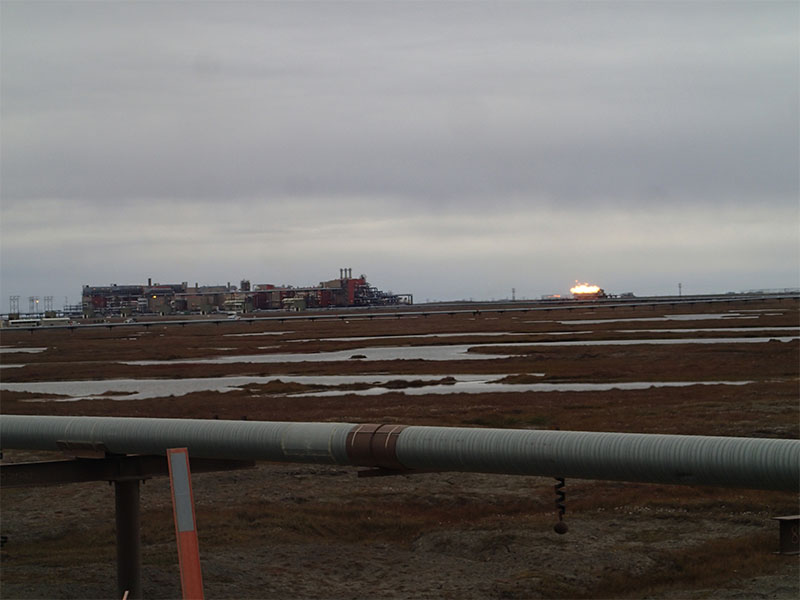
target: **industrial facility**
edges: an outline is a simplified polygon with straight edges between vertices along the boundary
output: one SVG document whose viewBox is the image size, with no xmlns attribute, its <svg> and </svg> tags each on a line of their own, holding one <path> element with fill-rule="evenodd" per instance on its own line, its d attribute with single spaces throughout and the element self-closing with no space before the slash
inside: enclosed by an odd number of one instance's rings
<svg viewBox="0 0 800 600">
<path fill-rule="evenodd" d="M 351 268 L 342 268 L 339 273 L 339 278 L 321 282 L 316 286 L 302 287 L 268 284 L 251 285 L 250 280 L 242 280 L 238 287 L 229 284 L 216 286 L 191 286 L 186 282 L 175 284 L 154 283 L 150 278 L 146 285 L 134 285 L 84 286 L 82 290 L 82 310 L 84 317 L 119 315 L 130 316 L 137 314 L 182 314 L 191 313 L 204 314 L 224 312 L 231 313 L 248 313 L 261 310 L 291 310 L 296 311 L 318 308 L 404 305 L 413 303 L 412 295 L 380 291 L 368 283 L 364 274 L 353 278 Z"/>
</svg>

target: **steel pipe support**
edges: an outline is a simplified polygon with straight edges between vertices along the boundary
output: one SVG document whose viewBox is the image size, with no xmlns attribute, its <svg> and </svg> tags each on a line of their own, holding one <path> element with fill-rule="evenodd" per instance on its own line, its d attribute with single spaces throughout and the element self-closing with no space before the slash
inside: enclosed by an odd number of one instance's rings
<svg viewBox="0 0 800 600">
<path fill-rule="evenodd" d="M 138 480 L 114 481 L 115 489 L 115 516 L 117 544 L 117 571 L 118 597 L 123 598 L 127 592 L 127 597 L 133 600 L 142 599 L 141 575 L 142 571 L 140 529 L 140 489 Z"/>
</svg>

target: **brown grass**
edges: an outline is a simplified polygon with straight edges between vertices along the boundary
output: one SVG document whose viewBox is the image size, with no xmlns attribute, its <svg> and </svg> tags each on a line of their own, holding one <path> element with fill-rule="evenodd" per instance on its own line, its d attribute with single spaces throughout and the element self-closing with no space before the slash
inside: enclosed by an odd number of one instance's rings
<svg viewBox="0 0 800 600">
<path fill-rule="evenodd" d="M 712 590 L 730 584 L 730 572 L 752 577 L 768 575 L 785 567 L 786 558 L 773 555 L 774 536 L 765 533 L 754 536 L 710 540 L 688 549 L 661 551 L 654 547 L 653 552 L 657 554 L 658 568 L 639 574 L 616 570 L 607 570 L 602 573 L 600 582 L 591 592 L 576 596 L 583 598 L 638 598 L 657 595 L 675 587 L 676 579 L 683 586 Z"/>
<path fill-rule="evenodd" d="M 553 325 L 526 321 L 575 319 L 586 307 L 572 311 L 498 315 L 432 316 L 426 319 L 389 319 L 152 327 L 135 336 L 133 330 L 2 332 L 3 345 L 48 346 L 42 354 L 0 354 L 4 364 L 25 363 L 26 367 L 2 370 L 3 382 L 126 377 L 212 377 L 237 374 L 272 376 L 275 380 L 225 393 L 204 392 L 150 400 L 27 402 L 44 395 L 3 391 L 0 412 L 7 414 L 97 415 L 406 423 L 412 424 L 800 438 L 800 343 L 582 347 L 534 346 Z M 777 528 L 770 516 L 797 513 L 797 494 L 747 490 L 567 480 L 567 536 L 556 536 L 553 481 L 546 478 L 521 478 L 467 474 L 436 474 L 357 479 L 352 469 L 261 464 L 252 473 L 203 475 L 194 479 L 201 550 L 214 597 L 287 597 L 305 595 L 353 598 L 353 580 L 371 582 L 373 595 L 396 597 L 651 597 L 716 596 L 732 582 L 741 587 L 760 576 L 797 577 L 797 563 L 772 555 L 777 546 Z M 102 483 L 46 489 L 2 490 L 3 532 L 12 531 L 12 540 L 3 550 L 2 597 L 110 596 L 114 589 L 113 493 Z M 511 358 L 470 361 L 342 361 L 337 363 L 124 365 L 117 361 L 204 357 L 265 352 L 353 350 L 369 345 L 416 344 L 509 342 L 509 337 L 470 336 L 488 329 L 525 332 L 518 345 L 495 349 Z M 496 374 L 516 382 L 581 382 L 749 380 L 746 386 L 703 385 L 630 391 L 408 395 L 401 390 L 425 384 L 412 375 L 435 375 L 442 386 L 452 374 Z M 174 529 L 167 484 L 159 479 L 142 487 L 144 567 L 152 583 L 147 597 L 176 596 Z M 301 393 L 329 388 L 280 381 L 282 375 L 373 374 L 397 381 L 381 396 L 308 397 Z M 721 327 L 719 320 L 592 325 L 593 334 L 571 334 L 576 339 L 649 338 L 655 333 L 619 334 L 614 328 Z M 798 326 L 797 305 L 774 302 L 737 308 L 774 308 L 784 315 L 759 317 L 758 327 Z M 658 311 L 597 309 L 589 318 L 620 318 L 658 315 Z M 369 342 L 319 339 L 362 335 L 398 336 Z M 737 309 L 733 306 L 674 308 L 689 313 Z M 224 336 L 257 331 L 284 332 L 273 336 Z M 459 337 L 413 338 L 426 333 L 459 333 Z M 379 557 L 391 557 L 397 564 L 383 572 Z M 405 593 L 382 587 L 384 581 L 404 586 Z M 586 326 L 558 325 L 559 330 L 578 332 Z M 404 564 L 416 566 L 403 576 Z"/>
</svg>

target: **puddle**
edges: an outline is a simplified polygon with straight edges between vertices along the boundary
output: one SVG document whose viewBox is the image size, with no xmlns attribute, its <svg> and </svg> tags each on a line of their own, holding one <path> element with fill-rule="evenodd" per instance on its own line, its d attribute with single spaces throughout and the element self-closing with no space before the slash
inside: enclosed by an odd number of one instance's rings
<svg viewBox="0 0 800 600">
<path fill-rule="evenodd" d="M 683 321 L 706 320 L 713 320 L 722 319 L 726 320 L 741 319 L 758 319 L 759 315 L 741 315 L 737 313 L 710 313 L 708 314 L 694 314 L 670 315 L 659 317 L 639 317 L 615 319 L 589 319 L 567 320 L 556 321 L 558 323 L 564 325 L 598 324 L 624 322 Z"/>
<path fill-rule="evenodd" d="M 686 387 L 694 385 L 747 385 L 753 381 L 652 382 L 596 383 L 546 383 L 508 384 L 489 381 L 466 381 L 444 386 L 426 386 L 397 390 L 378 386 L 365 390 L 334 390 L 293 394 L 299 396 L 325 397 L 351 395 L 367 396 L 380 395 L 399 391 L 405 395 L 448 394 L 466 393 L 529 392 L 593 392 L 615 390 L 642 390 L 651 388 L 672 387 Z"/>
<path fill-rule="evenodd" d="M 507 355 L 485 355 L 475 352 L 467 352 L 469 348 L 475 348 L 476 344 L 461 344 L 457 345 L 428 346 L 372 347 L 358 348 L 341 351 L 310 353 L 282 353 L 220 357 L 205 359 L 182 359 L 159 361 L 129 361 L 122 364 L 137 365 L 182 364 L 186 363 L 203 364 L 252 363 L 329 362 L 353 360 L 354 355 L 365 361 L 416 360 L 444 361 L 453 360 L 487 360 L 507 358 Z"/>
<path fill-rule="evenodd" d="M 354 360 L 373 361 L 412 360 L 446 361 L 455 360 L 494 360 L 508 358 L 516 354 L 481 354 L 480 347 L 511 348 L 542 346 L 588 346 L 661 344 L 665 345 L 682 344 L 747 343 L 765 343 L 773 340 L 787 342 L 800 338 L 800 335 L 779 337 L 680 338 L 675 339 L 599 340 L 583 340 L 540 342 L 465 344 L 431 346 L 367 347 L 338 351 L 310 353 L 283 353 L 227 356 L 204 359 L 187 359 L 126 361 L 121 364 L 144 366 L 171 364 L 209 364 L 325 362 Z"/>
<path fill-rule="evenodd" d="M 631 329 L 613 330 L 619 333 L 679 333 L 702 332 L 753 332 L 776 331 L 791 331 L 800 332 L 800 327 L 796 326 L 762 327 L 757 328 L 744 326 L 740 327 L 701 328 L 665 329 Z"/>
<path fill-rule="evenodd" d="M 355 337 L 330 337 L 310 338 L 291 340 L 287 340 L 288 343 L 292 343 L 326 341 L 338 341 L 343 342 L 352 341 L 395 340 L 405 340 L 423 338 L 475 337 L 501 337 L 543 335 L 566 335 L 589 334 L 594 332 L 590 330 L 583 331 L 525 332 L 476 332 L 444 333 L 396 335 L 363 336 Z"/>
<path fill-rule="evenodd" d="M 228 392 L 250 384 L 264 384 L 277 381 L 310 385 L 323 385 L 368 384 L 373 387 L 361 390 L 330 390 L 315 392 L 299 392 L 290 395 L 319 397 L 351 395 L 380 395 L 393 392 L 409 395 L 506 392 L 592 392 L 614 390 L 640 390 L 655 387 L 685 387 L 693 385 L 747 385 L 752 381 L 706 381 L 595 383 L 500 383 L 504 375 L 388 375 L 305 376 L 244 376 L 211 378 L 134 380 L 130 379 L 120 379 L 97 381 L 71 381 L 0 384 L 2 390 L 61 395 L 70 398 L 31 400 L 41 402 L 67 402 L 80 400 L 107 399 L 122 401 L 185 395 L 194 392 L 205 391 Z M 446 377 L 453 379 L 453 384 L 435 384 L 403 388 L 387 387 L 388 382 L 439 381 Z M 531 373 L 527 376 L 544 376 L 544 373 Z"/>
<path fill-rule="evenodd" d="M 522 332 L 461 332 L 459 333 L 435 333 L 415 335 L 416 334 L 398 335 L 363 336 L 359 337 L 326 337 L 314 339 L 296 340 L 290 340 L 294 342 L 305 341 L 361 341 L 385 339 L 395 339 L 402 340 L 413 338 L 435 338 L 458 337 L 472 336 L 476 337 L 509 336 L 514 336 L 529 335 L 528 333 Z"/>
<path fill-rule="evenodd" d="M 394 375 L 379 375 L 305 376 L 238 376 L 207 378 L 165 379 L 125 379 L 15 383 L 0 383 L 0 390 L 62 395 L 70 398 L 43 401 L 71 401 L 91 399 L 136 400 L 172 396 L 180 396 L 194 392 L 205 391 L 228 392 L 249 384 L 264 384 L 279 380 L 285 383 L 298 383 L 308 385 L 322 385 L 367 384 L 378 386 L 389 381 L 436 381 L 446 377 L 452 377 L 458 383 L 493 380 L 504 377 L 506 375 Z"/>
<path fill-rule="evenodd" d="M 523 342 L 520 346 L 574 346 L 623 345 L 638 345 L 642 344 L 653 345 L 698 344 L 743 343 L 766 343 L 771 341 L 788 342 L 799 339 L 800 336 L 782 336 L 780 337 L 743 337 L 709 338 L 648 339 L 626 340 L 586 340 L 542 342 Z M 507 347 L 507 344 L 495 344 L 494 347 Z"/>
<path fill-rule="evenodd" d="M 49 348 L 45 347 L 0 347 L 0 354 L 25 353 L 40 353 L 45 351 Z"/>
<path fill-rule="evenodd" d="M 278 332 L 264 332 L 246 333 L 242 333 L 224 334 L 223 338 L 224 337 L 240 337 L 263 336 L 271 336 L 288 334 L 295 333 L 292 331 L 280 331 Z"/>
</svg>

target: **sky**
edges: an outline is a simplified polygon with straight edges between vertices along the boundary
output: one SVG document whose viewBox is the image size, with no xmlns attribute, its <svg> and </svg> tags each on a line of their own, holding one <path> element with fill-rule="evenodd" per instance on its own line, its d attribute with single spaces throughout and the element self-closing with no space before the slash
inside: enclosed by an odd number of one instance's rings
<svg viewBox="0 0 800 600">
<path fill-rule="evenodd" d="M 91 2 L 1 1 L 0 15 L 0 307 L 7 312 L 10 296 L 17 295 L 24 313 L 30 296 L 53 296 L 55 307 L 79 302 L 82 285 L 163 283 L 236 284 L 240 281 L 306 286 L 337 277 L 345 266 L 382 290 L 413 294 L 415 301 L 517 299 L 567 292 L 576 280 L 596 284 L 610 293 L 689 294 L 800 286 L 799 122 L 800 6 L 797 2 L 612 1 L 440 2 Z"/>
</svg>

